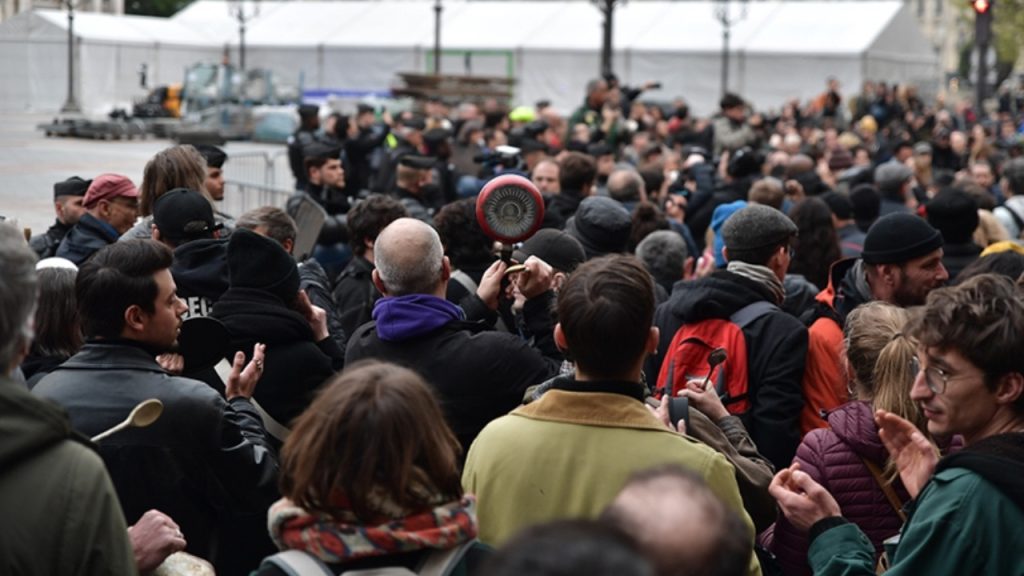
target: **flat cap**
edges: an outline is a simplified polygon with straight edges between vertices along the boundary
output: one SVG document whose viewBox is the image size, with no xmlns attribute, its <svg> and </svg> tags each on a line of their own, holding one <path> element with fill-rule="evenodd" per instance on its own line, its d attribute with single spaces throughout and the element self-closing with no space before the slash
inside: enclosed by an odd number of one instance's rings
<svg viewBox="0 0 1024 576">
<path fill-rule="evenodd" d="M 726 220 L 722 228 L 722 235 L 726 248 L 731 252 L 742 252 L 760 249 L 781 244 L 798 233 L 797 225 L 780 211 L 764 205 L 752 204 L 737 211 Z"/>
<path fill-rule="evenodd" d="M 913 173 L 911 169 L 902 163 L 891 161 L 879 165 L 875 170 L 874 177 L 876 185 L 881 189 L 889 189 L 901 185 L 912 177 Z"/>
</svg>

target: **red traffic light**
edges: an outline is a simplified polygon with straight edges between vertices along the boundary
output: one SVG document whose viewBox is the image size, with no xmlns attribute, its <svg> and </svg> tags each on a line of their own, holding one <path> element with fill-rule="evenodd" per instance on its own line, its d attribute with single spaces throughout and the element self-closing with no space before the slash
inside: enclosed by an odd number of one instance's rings
<svg viewBox="0 0 1024 576">
<path fill-rule="evenodd" d="M 972 6 L 974 10 L 977 14 L 984 14 L 988 12 L 991 7 L 991 0 L 972 0 Z"/>
</svg>

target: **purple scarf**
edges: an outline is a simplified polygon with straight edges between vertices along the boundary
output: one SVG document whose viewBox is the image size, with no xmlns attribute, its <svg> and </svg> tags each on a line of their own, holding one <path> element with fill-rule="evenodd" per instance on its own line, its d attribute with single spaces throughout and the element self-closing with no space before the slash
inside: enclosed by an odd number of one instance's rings
<svg viewBox="0 0 1024 576">
<path fill-rule="evenodd" d="M 372 317 L 376 322 L 377 333 L 381 340 L 391 342 L 399 342 L 430 333 L 454 321 L 462 321 L 464 316 L 462 309 L 449 301 L 430 295 L 414 294 L 397 297 L 386 297 L 377 301 L 373 310 Z"/>
</svg>

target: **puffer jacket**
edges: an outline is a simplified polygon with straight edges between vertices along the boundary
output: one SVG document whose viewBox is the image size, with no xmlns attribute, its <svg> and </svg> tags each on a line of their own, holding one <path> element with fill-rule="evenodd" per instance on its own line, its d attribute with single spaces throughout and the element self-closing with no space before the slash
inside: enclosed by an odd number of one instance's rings
<svg viewBox="0 0 1024 576">
<path fill-rule="evenodd" d="M 841 406 L 827 416 L 830 428 L 817 429 L 809 433 L 798 448 L 794 462 L 835 497 L 845 518 L 859 526 L 875 547 L 876 556 L 882 552 L 882 540 L 898 533 L 902 522 L 862 459 L 867 459 L 883 470 L 888 454 L 880 439 L 871 404 L 863 401 L 852 401 Z M 781 514 L 774 528 L 774 536 L 769 548 L 775 553 L 784 572 L 790 576 L 811 575 L 807 559 L 808 536 L 790 524 Z M 898 477 L 891 485 L 903 503 L 910 499 Z"/>
</svg>

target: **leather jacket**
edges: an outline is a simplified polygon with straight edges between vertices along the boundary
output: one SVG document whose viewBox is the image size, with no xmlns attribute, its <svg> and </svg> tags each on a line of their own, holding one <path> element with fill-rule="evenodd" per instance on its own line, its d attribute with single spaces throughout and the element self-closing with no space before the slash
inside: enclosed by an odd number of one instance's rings
<svg viewBox="0 0 1024 576">
<path fill-rule="evenodd" d="M 79 352 L 39 382 L 32 393 L 57 402 L 66 409 L 74 429 L 91 437 L 120 423 L 140 401 L 155 397 L 163 403 L 162 415 L 150 427 L 125 429 L 99 442 L 99 451 L 110 473 L 126 517 L 134 520 L 153 507 L 167 514 L 176 521 L 188 540 L 187 552 L 209 559 L 219 530 L 239 515 L 262 513 L 277 497 L 278 458 L 269 445 L 259 416 L 249 399 L 237 398 L 227 401 L 203 382 L 170 375 L 155 362 L 153 353 L 137 343 L 125 340 L 102 340 L 87 343 Z"/>
</svg>

